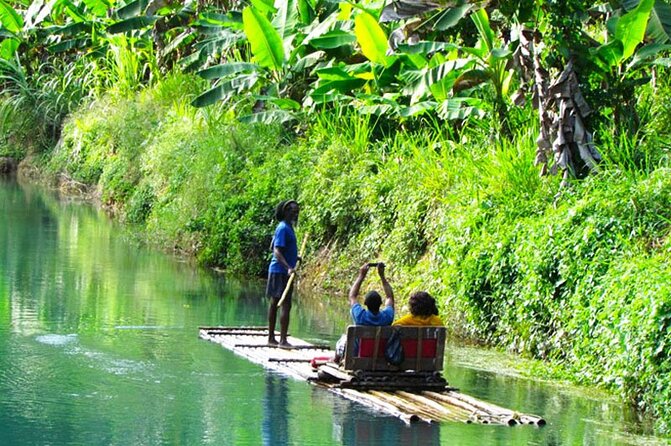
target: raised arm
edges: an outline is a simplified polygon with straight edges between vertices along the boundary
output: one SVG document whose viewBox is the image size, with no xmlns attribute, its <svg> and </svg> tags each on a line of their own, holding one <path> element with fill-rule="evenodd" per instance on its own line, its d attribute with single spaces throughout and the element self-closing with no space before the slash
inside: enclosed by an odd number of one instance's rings
<svg viewBox="0 0 671 446">
<path fill-rule="evenodd" d="M 350 289 L 349 294 L 349 300 L 350 306 L 355 305 L 358 301 L 358 297 L 360 290 L 361 285 L 367 274 L 369 267 L 367 263 L 360 268 L 358 275 Z"/>
<path fill-rule="evenodd" d="M 386 297 L 385 306 L 390 306 L 393 310 L 394 306 L 394 296 L 393 291 L 389 283 L 386 278 L 385 273 L 385 267 L 384 263 L 379 263 L 377 269 L 378 267 L 378 273 L 380 277 L 385 295 Z"/>
</svg>

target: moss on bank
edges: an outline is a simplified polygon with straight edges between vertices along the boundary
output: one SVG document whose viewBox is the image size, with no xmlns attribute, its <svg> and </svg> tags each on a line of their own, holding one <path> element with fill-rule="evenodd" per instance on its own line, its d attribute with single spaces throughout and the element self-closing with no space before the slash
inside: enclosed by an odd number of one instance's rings
<svg viewBox="0 0 671 446">
<path fill-rule="evenodd" d="M 458 132 L 439 126 L 382 136 L 368 118 L 331 111 L 307 118 L 302 134 L 292 128 L 239 124 L 224 110 L 195 111 L 187 105 L 202 81 L 183 75 L 171 77 L 132 98 L 112 94 L 76 112 L 65 122 L 59 147 L 38 157 L 42 169 L 98 188 L 102 202 L 121 219 L 138 226 L 152 244 L 196 256 L 202 263 L 249 275 L 263 275 L 268 257 L 273 207 L 278 200 L 296 196 L 302 204 L 301 231 L 312 235 L 307 275 L 311 283 L 328 290 L 347 288 L 358 264 L 369 259 L 386 260 L 400 297 L 417 288 L 426 288 L 440 299 L 442 313 L 456 334 L 550 361 L 575 381 L 606 386 L 657 414 L 660 432 L 670 431 L 671 411 L 666 405 L 671 392 L 671 239 L 671 173 L 668 160 L 669 137 L 658 127 L 653 138 L 635 142 L 646 157 L 626 156 L 617 150 L 623 141 L 603 141 L 602 150 L 614 161 L 600 173 L 568 187 L 557 198 L 558 179 L 541 179 L 533 165 L 536 130 L 531 120 L 521 121 L 516 135 L 510 140 L 493 136 L 487 128 L 466 127 Z"/>
</svg>

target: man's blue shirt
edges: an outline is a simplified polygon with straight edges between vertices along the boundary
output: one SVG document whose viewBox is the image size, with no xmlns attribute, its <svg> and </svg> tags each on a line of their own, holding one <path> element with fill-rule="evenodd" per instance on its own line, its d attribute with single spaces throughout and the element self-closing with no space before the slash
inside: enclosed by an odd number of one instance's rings
<svg viewBox="0 0 671 446">
<path fill-rule="evenodd" d="M 273 247 L 280 248 L 283 255 L 288 264 L 294 269 L 296 265 L 298 256 L 296 236 L 292 226 L 283 221 L 278 224 L 278 225 L 275 231 L 273 242 Z M 269 268 L 269 273 L 282 273 L 287 274 L 288 272 L 278 261 L 276 258 L 273 249 L 273 256 Z"/>
<path fill-rule="evenodd" d="M 376 326 L 382 326 L 391 325 L 394 318 L 394 309 L 388 305 L 375 314 L 365 309 L 358 302 L 351 307 L 352 319 L 355 325 Z"/>
</svg>

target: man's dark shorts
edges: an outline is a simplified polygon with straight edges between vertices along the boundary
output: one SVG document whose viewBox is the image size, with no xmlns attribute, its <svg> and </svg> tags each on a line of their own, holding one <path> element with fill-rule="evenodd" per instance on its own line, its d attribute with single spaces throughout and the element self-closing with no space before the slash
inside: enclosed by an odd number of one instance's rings
<svg viewBox="0 0 671 446">
<path fill-rule="evenodd" d="M 289 278 L 289 274 L 279 273 L 269 273 L 268 278 L 267 284 L 266 295 L 269 298 L 273 298 L 280 299 L 286 287 Z M 292 297 L 293 289 L 293 282 L 288 292 L 285 302 L 290 302 Z"/>
</svg>

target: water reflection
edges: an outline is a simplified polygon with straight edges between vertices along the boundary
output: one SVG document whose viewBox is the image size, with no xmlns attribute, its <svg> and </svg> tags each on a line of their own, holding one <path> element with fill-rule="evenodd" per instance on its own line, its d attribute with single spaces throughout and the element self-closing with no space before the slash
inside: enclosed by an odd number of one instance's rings
<svg viewBox="0 0 671 446">
<path fill-rule="evenodd" d="M 333 400 L 333 439 L 345 446 L 378 445 L 382 446 L 398 444 L 417 446 L 437 446 L 441 444 L 441 427 L 439 423 L 427 423 L 421 422 L 408 425 L 396 418 L 379 414 L 372 416 L 372 411 L 348 400 L 338 398 Z"/>
<path fill-rule="evenodd" d="M 263 445 L 270 446 L 285 446 L 289 444 L 289 425 L 288 421 L 290 417 L 288 401 L 288 392 L 287 377 L 280 376 L 272 373 L 267 373 L 265 379 L 265 395 L 263 401 L 263 416 L 262 433 Z"/>
</svg>

